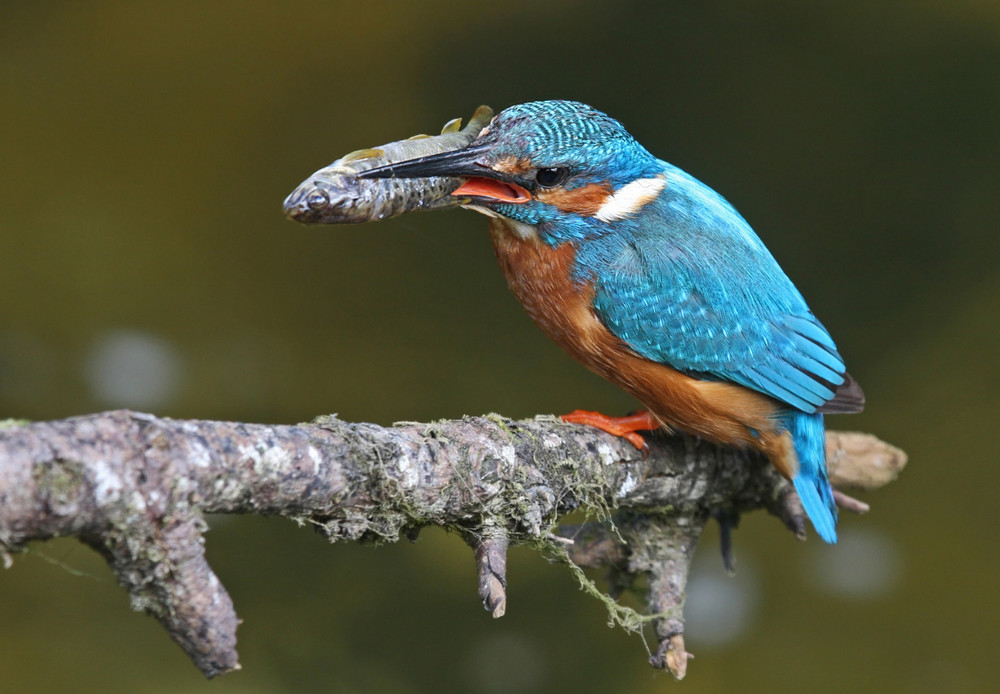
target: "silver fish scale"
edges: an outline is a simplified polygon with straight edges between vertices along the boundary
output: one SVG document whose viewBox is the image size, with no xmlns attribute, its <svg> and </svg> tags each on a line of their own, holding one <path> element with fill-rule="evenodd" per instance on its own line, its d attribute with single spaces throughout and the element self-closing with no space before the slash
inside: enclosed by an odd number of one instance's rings
<svg viewBox="0 0 1000 694">
<path fill-rule="evenodd" d="M 460 129 L 461 119 L 449 121 L 438 136 L 420 136 L 350 153 L 312 174 L 287 197 L 283 207 L 285 215 L 292 220 L 308 224 L 334 224 L 366 222 L 389 218 L 417 210 L 437 209 L 464 204 L 468 199 L 450 196 L 461 184 L 462 178 L 440 177 L 397 179 L 358 179 L 356 174 L 376 167 L 463 148 L 475 140 L 493 117 L 493 110 L 482 105 L 475 112 L 465 128 Z"/>
</svg>

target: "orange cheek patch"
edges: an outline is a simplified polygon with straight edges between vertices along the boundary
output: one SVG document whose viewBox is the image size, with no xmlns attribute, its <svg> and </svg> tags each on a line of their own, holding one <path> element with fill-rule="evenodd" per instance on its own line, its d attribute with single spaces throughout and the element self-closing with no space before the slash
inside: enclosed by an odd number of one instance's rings
<svg viewBox="0 0 1000 694">
<path fill-rule="evenodd" d="M 605 184 L 589 184 L 584 186 L 570 190 L 558 188 L 548 190 L 540 189 L 535 194 L 539 201 L 552 205 L 564 212 L 573 213 L 588 216 L 594 216 L 612 193 L 609 186 Z"/>
<path fill-rule="evenodd" d="M 505 157 L 492 164 L 491 168 L 496 171 L 512 176 L 517 176 L 525 173 L 532 169 L 532 163 L 526 159 L 522 159 L 514 157 Z"/>
</svg>

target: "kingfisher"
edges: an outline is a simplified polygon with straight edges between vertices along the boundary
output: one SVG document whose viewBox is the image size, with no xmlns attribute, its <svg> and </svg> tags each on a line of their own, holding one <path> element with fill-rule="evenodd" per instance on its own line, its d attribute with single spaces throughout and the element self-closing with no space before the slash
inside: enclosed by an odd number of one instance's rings
<svg viewBox="0 0 1000 694">
<path fill-rule="evenodd" d="M 824 414 L 860 412 L 864 404 L 864 393 L 849 374 L 832 338 L 749 224 L 722 196 L 684 171 L 650 154 L 617 120 L 583 103 L 551 99 L 513 106 L 498 113 L 469 145 L 456 150 L 387 165 L 360 173 L 361 178 L 456 176 L 464 181 L 451 195 L 469 199 L 465 207 L 489 216 L 489 231 L 499 264 L 511 289 L 537 325 L 576 360 L 637 398 L 648 409 L 622 418 L 577 409 L 563 420 L 592 425 L 646 447 L 639 430 L 679 430 L 720 444 L 759 451 L 792 483 L 813 526 L 825 542 L 836 543 L 837 508 L 826 470 Z"/>
</svg>

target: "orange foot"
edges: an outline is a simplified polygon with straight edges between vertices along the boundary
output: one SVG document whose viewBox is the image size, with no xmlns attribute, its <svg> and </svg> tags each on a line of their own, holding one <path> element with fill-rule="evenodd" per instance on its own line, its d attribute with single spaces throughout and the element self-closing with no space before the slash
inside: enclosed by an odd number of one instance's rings
<svg viewBox="0 0 1000 694">
<path fill-rule="evenodd" d="M 662 425 L 648 410 L 624 417 L 611 417 L 598 412 L 579 410 L 575 410 L 573 413 L 560 416 L 562 420 L 569 423 L 583 424 L 595 427 L 612 434 L 626 439 L 638 449 L 645 452 L 648 447 L 643 437 L 634 432 L 641 430 L 655 430 Z"/>
</svg>

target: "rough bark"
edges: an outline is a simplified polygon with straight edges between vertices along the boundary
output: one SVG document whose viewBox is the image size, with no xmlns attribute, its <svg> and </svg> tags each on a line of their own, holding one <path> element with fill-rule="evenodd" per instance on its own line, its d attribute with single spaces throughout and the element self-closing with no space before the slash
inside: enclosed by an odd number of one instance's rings
<svg viewBox="0 0 1000 694">
<path fill-rule="evenodd" d="M 459 531 L 476 551 L 480 599 L 495 618 L 503 615 L 506 605 L 506 552 L 508 545 L 529 543 L 573 568 L 585 589 L 598 594 L 578 566 L 608 566 L 613 590 L 645 575 L 648 587 L 648 615 L 639 615 L 604 597 L 614 622 L 635 630 L 650 621 L 658 643 L 650 662 L 683 678 L 688 655 L 684 649 L 682 609 L 687 572 L 697 540 L 709 516 L 732 520 L 738 513 L 762 507 L 779 516 L 795 534 L 804 535 L 805 522 L 791 487 L 760 457 L 683 437 L 654 437 L 645 456 L 626 442 L 591 428 L 564 424 L 550 416 L 518 422 L 494 415 L 426 424 L 405 422 L 389 428 L 322 417 L 310 424 L 293 426 L 173 420 L 123 410 L 49 422 L 0 425 L 0 553 L 9 567 L 12 554 L 33 540 L 74 535 L 104 554 L 135 608 L 153 614 L 209 678 L 238 668 L 235 633 L 238 620 L 228 594 L 204 559 L 204 513 L 276 514 L 310 522 L 332 541 L 395 541 L 430 524 Z M 904 452 L 867 435 L 830 432 L 827 441 L 832 481 L 838 486 L 871 489 L 891 481 L 905 464 Z M 559 529 L 560 515 L 585 508 L 594 520 L 582 526 Z"/>
</svg>

